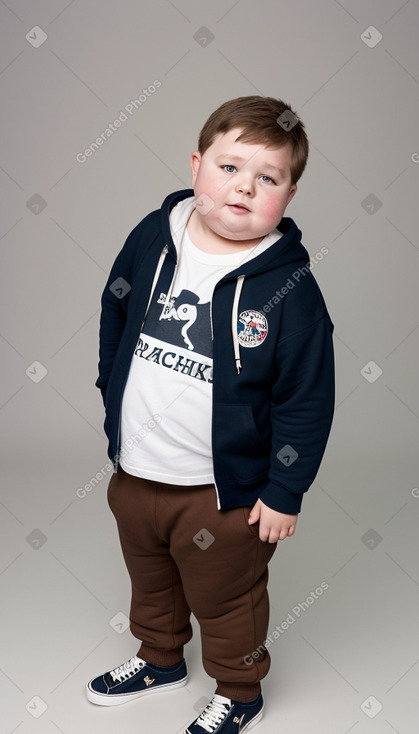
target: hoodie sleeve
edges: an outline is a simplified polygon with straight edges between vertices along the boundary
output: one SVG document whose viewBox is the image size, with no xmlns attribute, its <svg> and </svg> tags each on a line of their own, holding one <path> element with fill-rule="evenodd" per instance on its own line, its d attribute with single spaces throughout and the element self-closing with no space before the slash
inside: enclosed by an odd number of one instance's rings
<svg viewBox="0 0 419 734">
<path fill-rule="evenodd" d="M 287 514 L 296 514 L 300 512 L 303 496 L 315 479 L 325 450 L 333 419 L 335 396 L 334 355 L 332 336 L 334 326 L 330 319 L 319 291 L 317 291 L 316 307 L 321 306 L 322 315 L 314 321 L 280 339 L 277 345 L 278 378 L 272 390 L 271 414 L 272 432 L 272 449 L 268 484 L 260 495 L 260 499 L 271 508 Z M 304 313 L 293 314 L 292 327 L 300 321 L 307 324 L 310 309 L 306 303 Z M 318 308 L 314 308 L 310 319 L 318 313 Z"/>
<path fill-rule="evenodd" d="M 101 309 L 99 333 L 99 359 L 98 368 L 99 376 L 94 385 L 100 389 L 103 401 L 105 404 L 106 389 L 116 354 L 126 322 L 126 315 L 130 296 L 133 266 L 138 246 L 138 225 L 127 238 L 123 247 L 117 256 L 112 267 L 101 297 Z"/>
</svg>

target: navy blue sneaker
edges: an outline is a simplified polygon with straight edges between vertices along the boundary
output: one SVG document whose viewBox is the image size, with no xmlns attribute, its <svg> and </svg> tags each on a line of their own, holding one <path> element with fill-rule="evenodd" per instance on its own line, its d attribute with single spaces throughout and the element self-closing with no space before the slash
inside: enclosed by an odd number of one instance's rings
<svg viewBox="0 0 419 734">
<path fill-rule="evenodd" d="M 88 700 L 95 704 L 107 706 L 119 705 L 138 698 L 143 695 L 164 689 L 174 689 L 184 686 L 187 681 L 187 673 L 186 664 L 184 659 L 175 665 L 168 667 L 151 664 L 134 655 L 129 661 L 106 673 L 91 680 L 87 685 L 86 690 Z"/>
<path fill-rule="evenodd" d="M 215 694 L 211 701 L 197 719 L 185 730 L 184 734 L 241 734 L 248 731 L 260 721 L 262 715 L 264 704 L 261 692 L 258 697 L 251 703 L 241 703 L 217 694 Z"/>
</svg>

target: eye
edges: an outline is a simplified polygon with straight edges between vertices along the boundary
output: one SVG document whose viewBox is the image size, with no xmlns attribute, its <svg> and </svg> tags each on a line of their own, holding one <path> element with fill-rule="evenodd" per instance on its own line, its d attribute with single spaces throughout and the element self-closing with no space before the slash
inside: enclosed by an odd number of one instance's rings
<svg viewBox="0 0 419 734">
<path fill-rule="evenodd" d="M 272 178 L 266 175 L 262 175 L 262 177 L 261 178 L 266 180 L 266 179 L 274 184 L 275 182 Z"/>
<path fill-rule="evenodd" d="M 223 165 L 222 168 L 227 171 L 225 172 L 231 173 L 234 171 L 232 170 L 226 170 L 229 169 L 235 169 L 235 166 L 228 164 L 227 165 Z"/>
</svg>

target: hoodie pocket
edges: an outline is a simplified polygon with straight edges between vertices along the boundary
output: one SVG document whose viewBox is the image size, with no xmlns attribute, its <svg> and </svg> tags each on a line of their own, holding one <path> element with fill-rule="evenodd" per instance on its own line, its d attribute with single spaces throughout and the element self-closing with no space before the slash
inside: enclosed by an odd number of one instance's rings
<svg viewBox="0 0 419 734">
<path fill-rule="evenodd" d="M 214 459 L 221 471 L 223 478 L 229 480 L 238 480 L 245 483 L 253 481 L 268 473 L 269 468 L 270 447 L 268 442 L 264 441 L 258 433 L 251 405 L 223 404 L 214 405 Z"/>
</svg>

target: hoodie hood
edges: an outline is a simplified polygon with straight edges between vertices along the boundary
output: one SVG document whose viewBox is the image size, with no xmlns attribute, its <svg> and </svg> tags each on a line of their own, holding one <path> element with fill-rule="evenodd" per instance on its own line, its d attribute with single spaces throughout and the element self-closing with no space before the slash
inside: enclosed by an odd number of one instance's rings
<svg viewBox="0 0 419 734">
<path fill-rule="evenodd" d="M 264 252 L 230 272 L 223 280 L 236 278 L 240 275 L 246 276 L 254 275 L 295 262 L 308 264 L 310 260 L 309 254 L 301 241 L 302 234 L 292 218 L 283 217 L 277 226 L 282 235 L 279 239 Z M 193 189 L 186 189 L 169 194 L 163 202 L 161 209 L 161 227 L 168 249 L 168 253 L 177 261 L 177 252 L 172 239 L 169 222 L 169 213 L 178 202 L 195 195 Z"/>
</svg>

